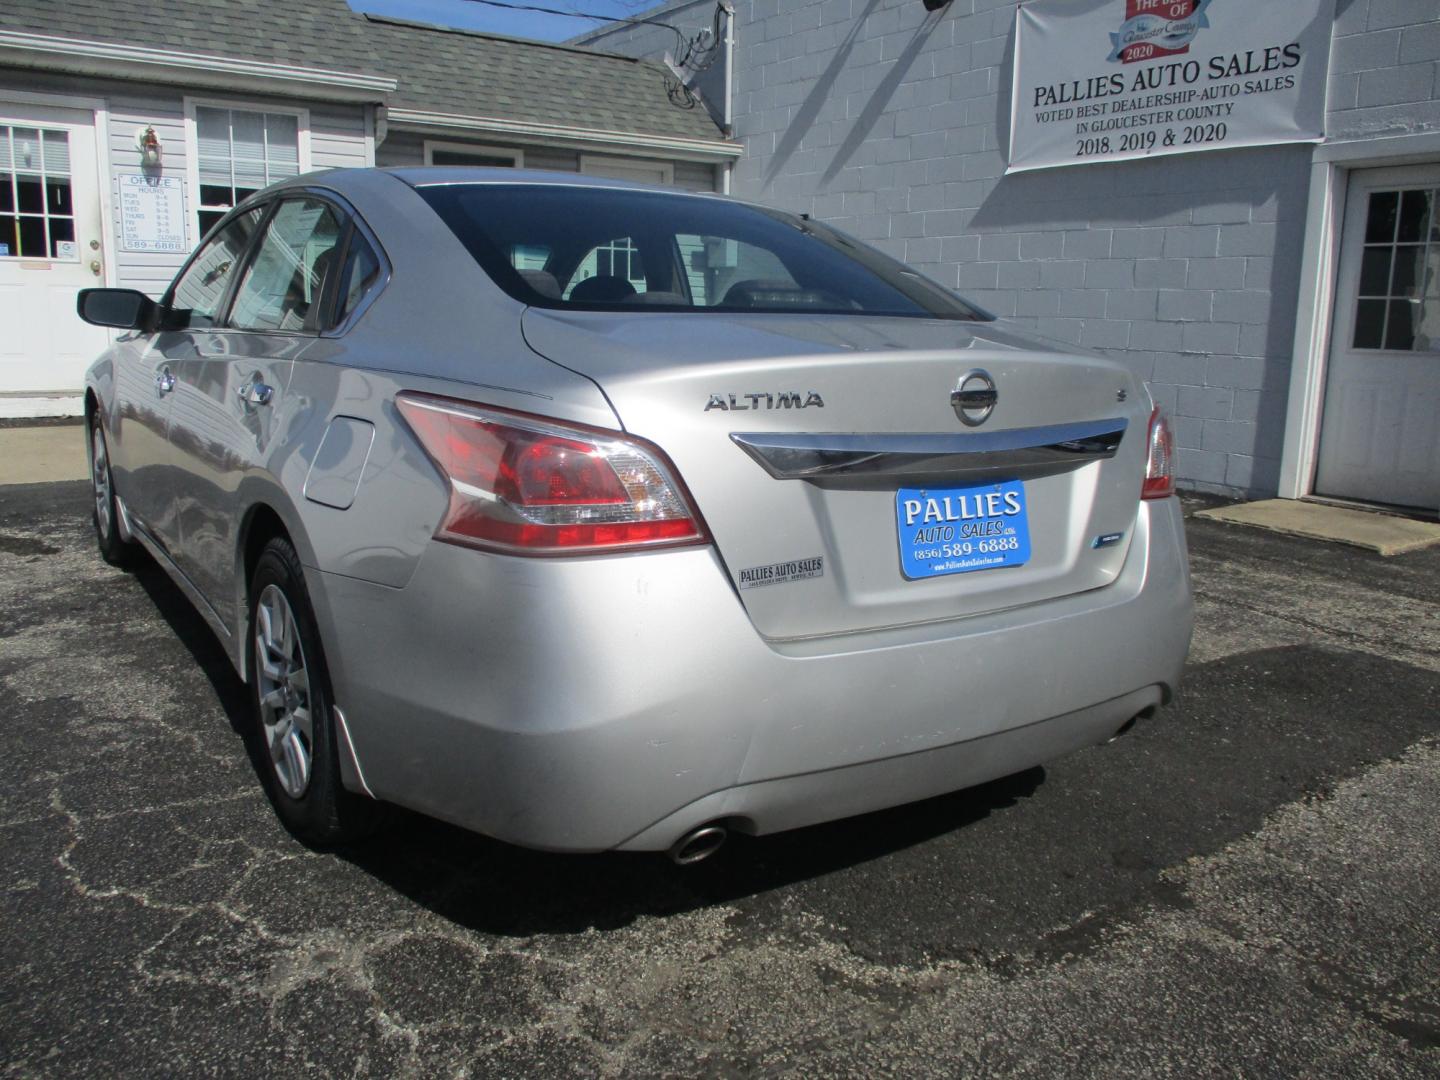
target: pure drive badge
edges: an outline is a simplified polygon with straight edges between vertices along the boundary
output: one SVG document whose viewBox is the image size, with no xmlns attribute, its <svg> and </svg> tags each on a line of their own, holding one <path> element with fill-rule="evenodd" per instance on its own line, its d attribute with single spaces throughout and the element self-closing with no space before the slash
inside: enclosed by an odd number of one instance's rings
<svg viewBox="0 0 1440 1080">
<path fill-rule="evenodd" d="M 743 569 L 739 573 L 739 586 L 742 590 L 823 576 L 823 555 Z"/>
</svg>

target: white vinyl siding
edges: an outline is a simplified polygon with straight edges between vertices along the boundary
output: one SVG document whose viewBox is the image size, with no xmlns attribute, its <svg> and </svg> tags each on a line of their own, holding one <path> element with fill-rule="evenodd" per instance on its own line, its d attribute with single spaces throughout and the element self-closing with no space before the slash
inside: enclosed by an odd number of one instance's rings
<svg viewBox="0 0 1440 1080">
<path fill-rule="evenodd" d="M 311 105 L 310 110 L 310 168 L 316 169 L 365 167 L 368 163 L 366 145 L 368 119 L 364 107 L 324 105 Z"/>
</svg>

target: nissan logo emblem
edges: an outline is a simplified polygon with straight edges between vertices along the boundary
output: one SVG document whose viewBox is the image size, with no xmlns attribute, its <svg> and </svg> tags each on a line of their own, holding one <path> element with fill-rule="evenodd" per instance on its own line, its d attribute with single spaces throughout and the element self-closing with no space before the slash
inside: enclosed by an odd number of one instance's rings
<svg viewBox="0 0 1440 1080">
<path fill-rule="evenodd" d="M 989 418 L 999 400 L 994 379 L 984 370 L 976 369 L 961 377 L 956 389 L 951 393 L 951 404 L 959 420 L 967 426 L 979 426 Z"/>
</svg>

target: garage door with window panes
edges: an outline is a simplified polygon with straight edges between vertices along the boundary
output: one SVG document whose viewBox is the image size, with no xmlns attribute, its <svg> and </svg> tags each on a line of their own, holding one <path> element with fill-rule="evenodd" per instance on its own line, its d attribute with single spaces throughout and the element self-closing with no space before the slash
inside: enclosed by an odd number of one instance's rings
<svg viewBox="0 0 1440 1080">
<path fill-rule="evenodd" d="M 200 232 L 202 236 L 231 208 L 248 196 L 277 181 L 298 175 L 300 171 L 298 117 L 293 114 L 201 106 L 195 108 L 200 193 L 198 215 Z"/>
<path fill-rule="evenodd" d="M 74 210 L 71 195 L 69 137 L 68 131 L 0 124 L 0 257 L 75 261 L 80 257 L 75 243 Z"/>
</svg>

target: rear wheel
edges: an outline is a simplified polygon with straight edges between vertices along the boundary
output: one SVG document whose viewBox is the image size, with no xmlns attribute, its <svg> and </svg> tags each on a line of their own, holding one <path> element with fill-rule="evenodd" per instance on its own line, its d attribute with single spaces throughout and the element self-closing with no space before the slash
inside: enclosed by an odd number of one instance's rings
<svg viewBox="0 0 1440 1080">
<path fill-rule="evenodd" d="M 107 563 L 119 566 L 126 563 L 133 552 L 133 545 L 122 540 L 119 528 L 119 516 L 108 453 L 108 446 L 99 413 L 95 412 L 90 418 L 88 426 L 88 456 L 93 498 L 92 517 L 100 553 Z"/>
<path fill-rule="evenodd" d="M 343 788 L 328 675 L 298 556 L 288 540 L 278 537 L 268 541 L 257 561 L 250 585 L 249 610 L 252 637 L 251 692 L 264 784 L 280 819 L 296 837 L 313 846 L 330 846 L 357 840 L 372 830 L 378 818 L 378 805 Z"/>
</svg>

